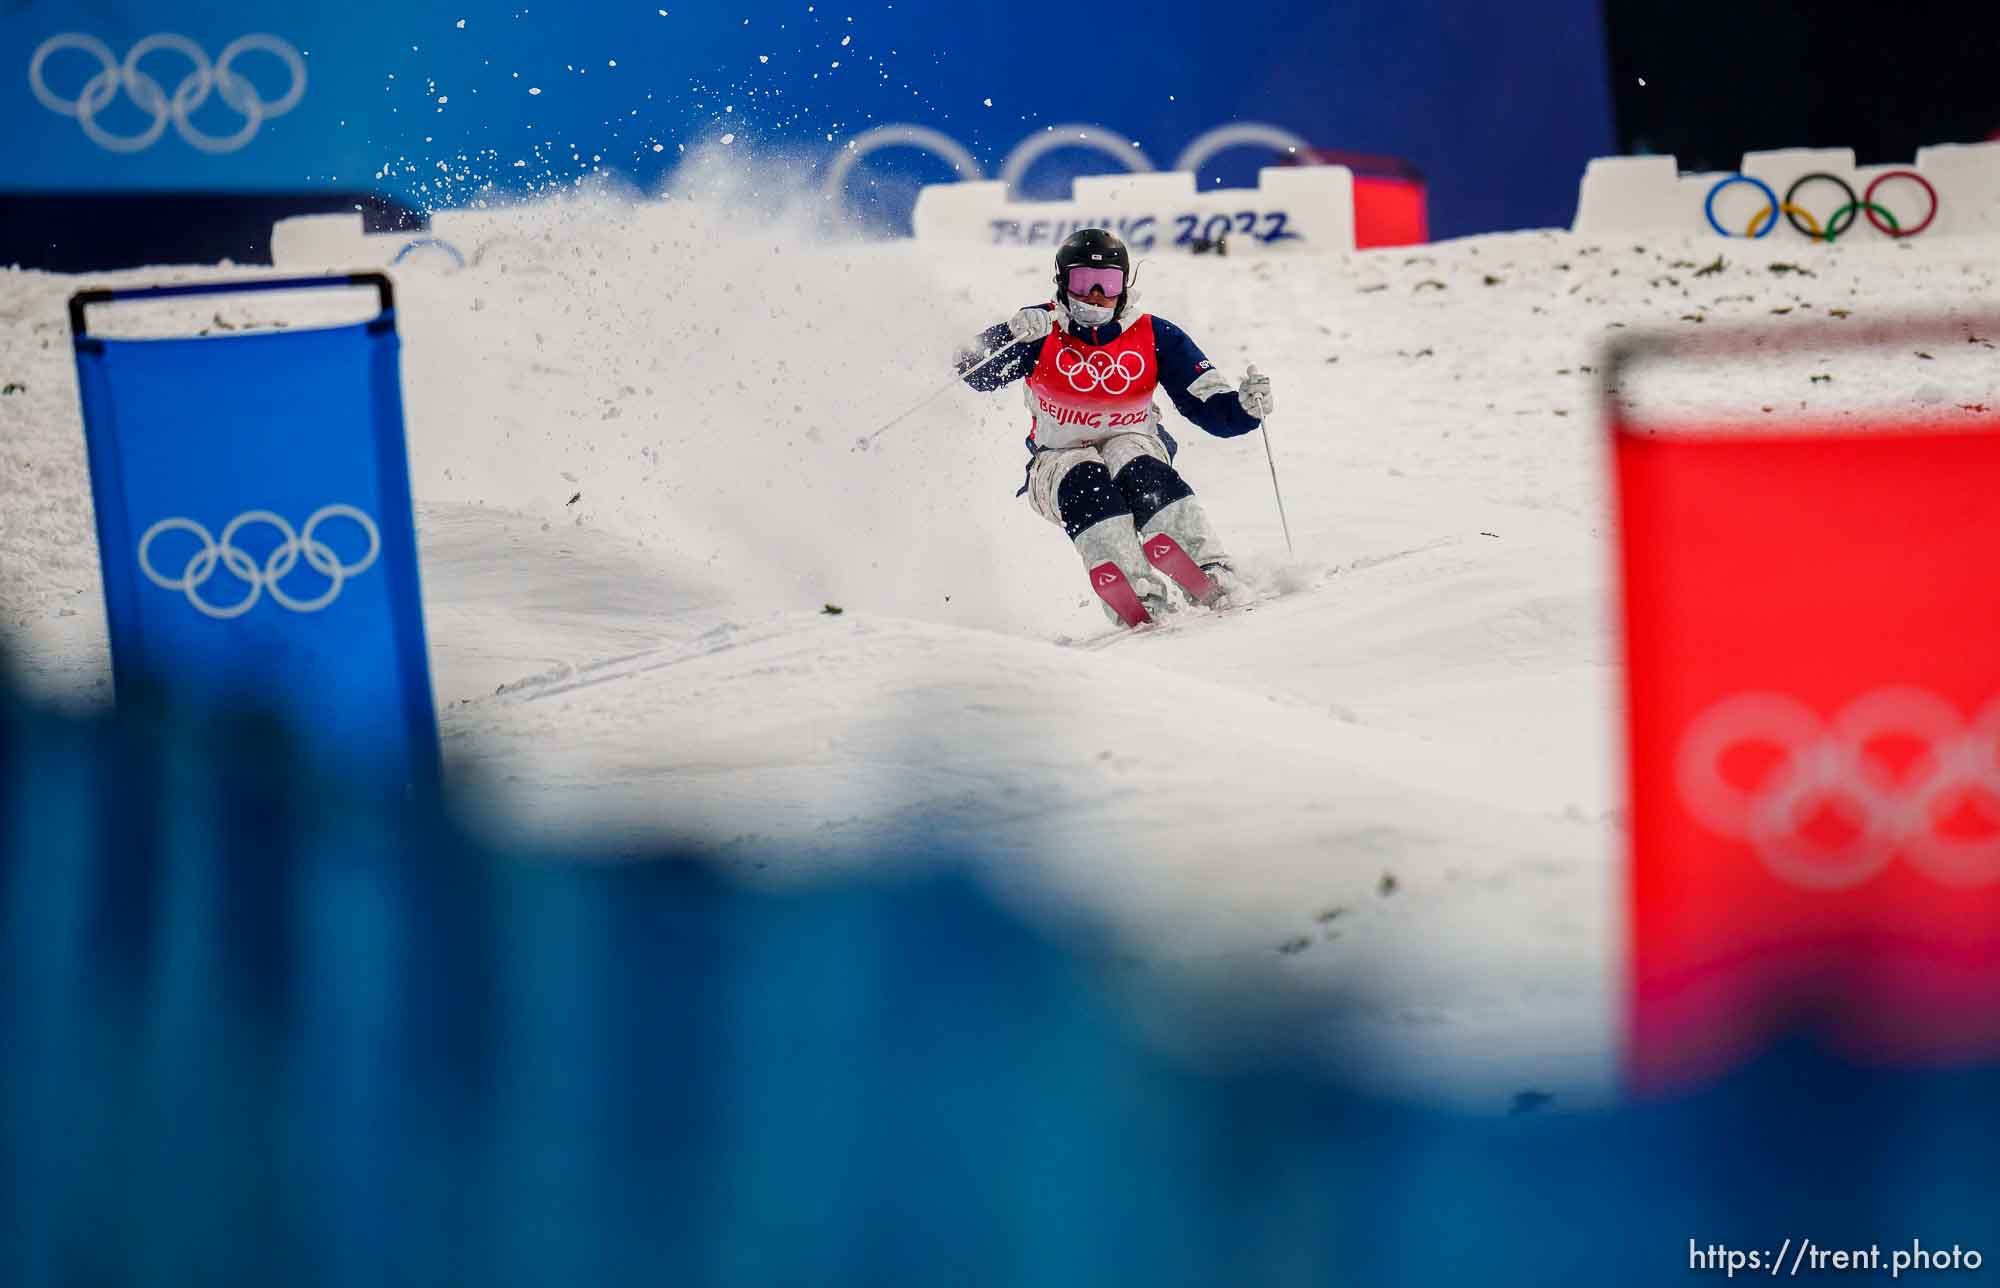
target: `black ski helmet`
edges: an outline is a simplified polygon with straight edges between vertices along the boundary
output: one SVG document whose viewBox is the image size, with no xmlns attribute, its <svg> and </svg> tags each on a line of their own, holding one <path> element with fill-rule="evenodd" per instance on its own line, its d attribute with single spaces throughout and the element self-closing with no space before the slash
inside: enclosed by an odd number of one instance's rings
<svg viewBox="0 0 2000 1288">
<path fill-rule="evenodd" d="M 1124 271 L 1124 284 L 1115 306 L 1114 317 L 1123 310 L 1132 286 L 1132 271 L 1128 248 L 1117 235 L 1104 228 L 1083 228 L 1069 235 L 1058 247 L 1055 258 L 1055 283 L 1057 287 L 1057 301 L 1068 308 L 1068 293 L 1066 287 L 1067 272 L 1072 266 L 1114 267 Z"/>
</svg>

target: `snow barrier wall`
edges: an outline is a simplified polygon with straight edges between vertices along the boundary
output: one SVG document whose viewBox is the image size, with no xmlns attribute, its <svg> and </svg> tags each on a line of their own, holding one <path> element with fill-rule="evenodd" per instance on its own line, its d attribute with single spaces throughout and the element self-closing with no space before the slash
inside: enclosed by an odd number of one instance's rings
<svg viewBox="0 0 2000 1288">
<path fill-rule="evenodd" d="M 1197 192 L 1193 171 L 1152 172 L 1078 177 L 1065 201 L 1015 201 L 1004 181 L 970 181 L 924 186 L 912 217 L 917 238 L 987 246 L 1054 246 L 1077 227 L 1104 226 L 1118 231 L 1136 252 L 1181 248 L 1226 239 L 1229 251 L 1337 252 L 1355 249 L 1354 177 L 1345 165 L 1265 167 L 1257 187 Z M 280 268 L 380 268 L 420 255 L 469 265 L 506 248 L 544 240 L 565 217 L 560 208 L 540 205 L 438 211 L 426 232 L 367 233 L 360 212 L 313 214 L 284 219 L 274 225 L 271 238 L 272 263 Z M 631 205 L 628 218 L 684 226 L 671 201 Z"/>
<path fill-rule="evenodd" d="M 537 255 L 536 243 L 544 245 L 570 215 L 558 205 L 542 205 L 437 211 L 430 218 L 428 231 L 367 233 L 361 213 L 353 212 L 301 215 L 278 221 L 271 231 L 271 258 L 275 267 L 298 269 L 356 269 L 389 267 L 419 256 L 464 267 L 516 247 Z M 661 202 L 656 212 L 643 203 L 632 207 L 631 218 L 673 220 L 676 234 L 684 230 L 684 222 L 669 213 L 669 203 Z"/>
<path fill-rule="evenodd" d="M 2000 232 L 2000 143 L 1943 144 L 1919 149 L 1913 164 L 1857 165 L 1852 149 L 1786 149 L 1746 153 L 1739 173 L 1767 185 L 1779 202 L 1798 183 L 1792 202 L 1804 211 L 1797 221 L 1824 225 L 1849 198 L 1825 178 L 1799 183 L 1810 174 L 1838 176 L 1861 199 L 1880 181 L 1871 200 L 1886 209 L 1901 229 L 1921 224 L 1931 203 L 1922 185 L 1908 178 L 1883 178 L 1899 171 L 1919 174 L 1936 194 L 1935 216 L 1919 235 L 1928 237 Z M 1598 157 L 1590 162 L 1581 181 L 1573 232 L 1588 236 L 1705 231 L 1720 237 L 1706 213 L 1712 191 L 1715 218 L 1731 236 L 1742 237 L 1771 202 L 1753 183 L 1736 182 L 1717 190 L 1729 173 L 1681 173 L 1672 155 Z M 1766 239 L 1805 242 L 1812 238 L 1787 219 L 1771 217 L 1758 226 L 1776 225 Z M 1859 217 L 1842 225 L 1846 237 L 1878 238 L 1886 235 Z"/>
</svg>

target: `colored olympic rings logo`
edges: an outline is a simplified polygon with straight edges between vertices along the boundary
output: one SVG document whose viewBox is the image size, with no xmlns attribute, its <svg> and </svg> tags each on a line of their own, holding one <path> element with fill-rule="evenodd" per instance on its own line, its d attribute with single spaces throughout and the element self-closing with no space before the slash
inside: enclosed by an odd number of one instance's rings
<svg viewBox="0 0 2000 1288">
<path fill-rule="evenodd" d="M 1949 702 L 1921 689 L 1899 688 L 1876 691 L 1853 702 L 1828 723 L 1794 697 L 1770 693 L 1745 693 L 1723 700 L 1691 722 L 1681 741 L 1676 769 L 1681 798 L 1690 816 L 1713 833 L 1748 844 L 1776 876 L 1803 888 L 1830 891 L 1856 887 L 1882 872 L 1898 852 L 1945 885 L 1972 886 L 2000 882 L 2000 700 L 1993 701 L 1969 724 Z M 1744 783 L 1725 774 L 1724 760 L 1746 749 L 1778 756 L 1754 782 Z M 1897 747 L 1916 749 L 1914 756 L 1892 754 Z M 1962 826 L 1968 817 L 1982 821 L 1979 829 Z M 1837 819 L 1832 831 L 1814 824 Z"/>
<path fill-rule="evenodd" d="M 144 150 L 157 141 L 170 121 L 188 144 L 211 154 L 231 153 L 245 147 L 268 119 L 288 113 L 302 100 L 308 79 L 304 60 L 293 46 L 277 36 L 259 33 L 242 36 L 226 45 L 212 64 L 205 50 L 185 35 L 159 32 L 139 40 L 121 62 L 101 39 L 75 32 L 51 36 L 35 49 L 28 68 L 30 88 L 42 105 L 59 114 L 76 118 L 85 134 L 103 149 L 124 154 Z M 286 93 L 274 100 L 263 100 L 254 84 L 231 68 L 238 56 L 254 51 L 269 53 L 284 62 L 291 82 Z M 88 55 L 100 65 L 71 99 L 59 96 L 48 85 L 44 66 L 53 54 L 73 49 Z M 115 135 L 97 122 L 96 115 L 110 105 L 121 89 L 153 120 L 135 135 Z M 213 91 L 245 121 L 234 133 L 222 136 L 207 134 L 193 124 L 190 116 L 206 102 Z M 154 50 L 172 50 L 193 65 L 171 93 L 138 66 Z"/>
<path fill-rule="evenodd" d="M 1729 237 L 1762 238 L 1774 231 L 1779 213 L 1799 232 L 1815 240 L 1832 242 L 1847 231 L 1862 214 L 1877 228 L 1893 238 L 1909 238 L 1926 230 L 1935 221 L 1939 206 L 1938 193 L 1929 181 L 1913 170 L 1893 170 L 1877 176 L 1859 197 L 1845 179 L 1828 172 L 1814 172 L 1798 177 L 1781 198 L 1762 180 L 1740 173 L 1724 176 L 1710 188 L 1703 206 L 1708 221 L 1718 234 Z M 1741 233 L 1731 233 L 1720 221 L 1715 210 L 1716 197 L 1734 183 L 1756 187 L 1767 203 Z M 1921 187 L 1929 200 L 1929 209 L 1921 220 L 1907 228 L 1886 208 L 1875 200 L 1878 188 L 1891 179 L 1909 180 Z M 1835 184 L 1846 198 L 1824 222 L 1795 201 L 1801 187 L 1814 182 Z"/>
<path fill-rule="evenodd" d="M 1066 346 L 1058 350 L 1055 361 L 1056 370 L 1067 379 L 1071 387 L 1079 392 L 1090 392 L 1100 389 L 1113 396 L 1121 395 L 1129 391 L 1146 370 L 1145 360 L 1138 352 L 1128 350 L 1115 358 L 1103 350 L 1092 351 L 1086 358 Z"/>
<path fill-rule="evenodd" d="M 184 593 L 195 608 L 211 618 L 230 619 L 246 614 L 266 591 L 283 607 L 297 613 L 318 612 L 339 597 L 345 582 L 373 565 L 380 551 L 380 533 L 372 519 L 357 507 L 334 503 L 315 512 L 298 533 L 284 518 L 268 510 L 252 510 L 236 517 L 224 529 L 218 542 L 201 523 L 180 516 L 161 520 L 149 527 L 138 544 L 138 561 L 144 576 L 163 589 Z M 172 531 L 186 531 L 202 543 L 177 577 L 168 578 L 154 567 L 149 549 L 158 537 Z M 332 518 L 347 518 L 360 526 L 367 538 L 367 552 L 354 563 L 343 563 L 334 551 L 314 536 L 320 524 Z M 249 524 L 264 524 L 277 530 L 282 538 L 261 565 L 233 542 L 235 536 Z M 295 598 L 279 585 L 301 558 L 331 584 L 314 598 Z M 205 599 L 200 591 L 219 565 L 248 587 L 248 592 L 232 603 L 217 605 Z"/>
</svg>

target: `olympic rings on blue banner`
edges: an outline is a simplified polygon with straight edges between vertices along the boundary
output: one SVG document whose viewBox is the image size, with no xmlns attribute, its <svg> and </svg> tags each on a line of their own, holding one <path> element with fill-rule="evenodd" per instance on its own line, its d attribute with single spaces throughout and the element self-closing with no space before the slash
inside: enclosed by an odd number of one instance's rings
<svg viewBox="0 0 2000 1288">
<path fill-rule="evenodd" d="M 1793 228 L 1812 240 L 1832 242 L 1848 231 L 1863 214 L 1880 231 L 1893 238 L 1906 238 L 1926 230 L 1935 219 L 1939 209 L 1938 194 L 1929 181 L 1913 170 L 1895 170 L 1878 175 L 1860 195 L 1846 180 L 1830 172 L 1810 172 L 1795 179 L 1780 199 L 1771 187 L 1755 177 L 1739 173 L 1725 176 L 1711 186 L 1704 203 L 1705 216 L 1713 229 L 1725 237 L 1752 239 L 1768 236 L 1775 227 L 1780 213 Z M 1767 205 L 1750 220 L 1742 233 L 1731 233 L 1715 215 L 1715 199 L 1723 189 L 1737 182 L 1755 187 L 1764 195 Z M 1906 228 L 1893 213 L 1874 199 L 1877 189 L 1890 179 L 1907 179 L 1921 186 L 1931 202 L 1925 217 Z M 1831 183 L 1840 189 L 1844 199 L 1824 224 L 1809 210 L 1794 201 L 1801 188 L 1812 182 Z"/>
<path fill-rule="evenodd" d="M 1780 203 L 1774 191 L 1762 181 L 1748 175 L 1737 173 L 1725 177 L 1712 186 L 1706 198 L 1704 208 L 1708 221 L 1717 233 L 1725 237 L 1743 236 L 1752 238 L 1767 236 L 1775 226 L 1775 216 Z M 1751 231 L 1744 234 L 1731 234 L 1717 219 L 1714 209 L 1715 199 L 1721 190 L 1737 182 L 1753 186 L 1762 192 L 1769 203 L 1770 221 L 1761 232 Z M 1750 227 L 1755 230 L 1756 221 Z"/>
</svg>

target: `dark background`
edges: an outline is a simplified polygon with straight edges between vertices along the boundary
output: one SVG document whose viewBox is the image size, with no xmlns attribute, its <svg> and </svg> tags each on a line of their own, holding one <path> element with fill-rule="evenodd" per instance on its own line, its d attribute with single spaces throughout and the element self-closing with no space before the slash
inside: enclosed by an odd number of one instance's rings
<svg viewBox="0 0 2000 1288">
<path fill-rule="evenodd" d="M 1934 143 L 1979 141 L 2000 130 L 2000 5 L 1989 3 L 1860 3 L 1837 0 L 1604 0 L 1619 145 L 1623 152 L 1672 153 L 1684 170 L 1734 171 L 1745 151 L 1800 146 L 1853 147 L 1861 164 L 1912 161 L 1917 148 Z"/>
</svg>

